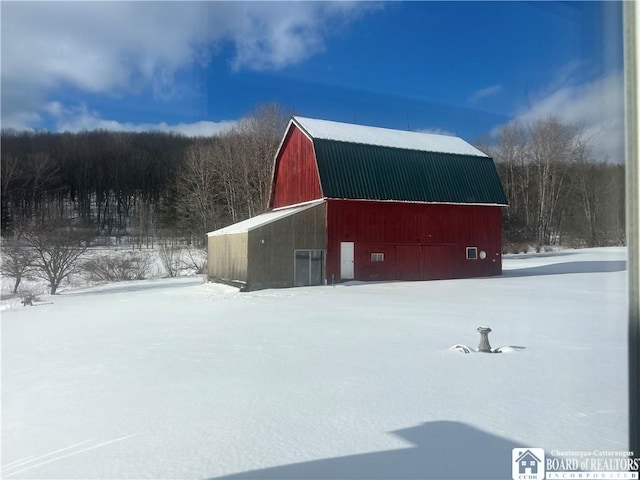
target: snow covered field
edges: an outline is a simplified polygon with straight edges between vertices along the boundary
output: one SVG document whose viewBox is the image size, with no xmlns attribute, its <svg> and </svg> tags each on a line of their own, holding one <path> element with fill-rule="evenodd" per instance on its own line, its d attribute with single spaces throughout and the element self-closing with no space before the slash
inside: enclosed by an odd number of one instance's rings
<svg viewBox="0 0 640 480">
<path fill-rule="evenodd" d="M 372 283 L 262 291 L 242 294 L 232 287 L 203 283 L 200 277 L 122 283 L 42 297 L 40 306 L 15 306 L 2 312 L 2 478 L 289 478 L 306 479 L 511 478 L 511 448 L 540 447 L 548 450 L 627 450 L 626 249 L 611 248 L 506 256 L 503 277 L 446 281 Z M 491 347 L 510 347 L 503 354 L 463 353 L 448 349 L 455 344 L 478 345 L 480 324 L 491 326 Z"/>
</svg>

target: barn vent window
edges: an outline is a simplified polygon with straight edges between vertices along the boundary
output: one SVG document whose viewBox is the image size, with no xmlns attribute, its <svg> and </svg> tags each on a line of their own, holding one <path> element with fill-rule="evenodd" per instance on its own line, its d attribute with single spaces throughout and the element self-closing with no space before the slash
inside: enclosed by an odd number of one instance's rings
<svg viewBox="0 0 640 480">
<path fill-rule="evenodd" d="M 478 251 L 477 247 L 466 247 L 466 259 L 471 260 L 476 260 L 478 257 Z"/>
<path fill-rule="evenodd" d="M 383 262 L 384 260 L 384 253 L 371 253 L 371 262 Z"/>
</svg>

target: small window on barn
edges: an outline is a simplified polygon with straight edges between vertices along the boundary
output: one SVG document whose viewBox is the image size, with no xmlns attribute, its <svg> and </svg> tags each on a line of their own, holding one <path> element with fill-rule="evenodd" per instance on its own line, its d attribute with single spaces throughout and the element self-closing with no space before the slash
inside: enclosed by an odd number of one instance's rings
<svg viewBox="0 0 640 480">
<path fill-rule="evenodd" d="M 383 262 L 384 260 L 384 253 L 371 253 L 371 262 Z"/>
<path fill-rule="evenodd" d="M 466 250 L 466 259 L 472 260 L 476 260 L 478 257 L 478 252 L 477 247 L 467 247 Z"/>
</svg>

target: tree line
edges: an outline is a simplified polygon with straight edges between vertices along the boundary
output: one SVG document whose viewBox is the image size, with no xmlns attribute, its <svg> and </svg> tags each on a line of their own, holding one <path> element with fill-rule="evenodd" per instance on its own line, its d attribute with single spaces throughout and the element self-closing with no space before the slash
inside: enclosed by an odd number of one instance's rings
<svg viewBox="0 0 640 480">
<path fill-rule="evenodd" d="M 206 232 L 262 213 L 267 209 L 273 159 L 290 115 L 278 104 L 264 104 L 228 131 L 211 137 L 189 138 L 181 135 L 156 132 L 146 133 L 128 133 L 104 131 L 65 133 L 2 131 L 2 182 L 1 186 L 2 244 L 1 274 L 14 279 L 13 293 L 18 294 L 22 278 L 39 278 L 47 281 L 50 294 L 55 294 L 63 281 L 79 272 L 96 281 L 116 281 L 146 278 L 150 271 L 152 260 L 142 252 L 109 253 L 85 255 L 89 247 L 114 238 L 135 246 L 157 247 L 157 255 L 167 275 L 172 276 L 185 269 L 203 273 L 205 259 L 201 252 L 177 244 L 204 246 Z"/>
<path fill-rule="evenodd" d="M 511 123 L 500 130 L 494 145 L 479 145 L 480 149 L 493 157 L 510 204 L 503 212 L 503 242 L 505 251 L 510 253 L 524 250 L 530 246 L 560 245 L 582 247 L 621 245 L 625 243 L 625 174 L 623 165 L 594 158 L 593 151 L 582 129 L 563 123 L 558 118 L 551 117 L 526 124 Z"/>
<path fill-rule="evenodd" d="M 135 133 L 98 130 L 74 133 L 26 132 L 2 130 L 1 147 L 1 216 L 2 236 L 17 235 L 28 226 L 51 224 L 72 219 L 75 223 L 91 230 L 96 237 L 126 237 L 135 242 L 151 242 L 158 237 L 191 237 L 202 243 L 207 231 L 262 213 L 267 206 L 273 156 L 281 139 L 289 116 L 278 104 L 266 104 L 259 107 L 229 131 L 209 137 L 191 138 L 176 134 L 157 132 Z"/>
<path fill-rule="evenodd" d="M 152 246 L 158 238 L 179 238 L 204 245 L 205 233 L 264 212 L 267 208 L 274 155 L 281 140 L 290 114 L 278 104 L 263 104 L 228 131 L 212 136 L 195 138 L 160 132 L 136 133 L 101 131 L 66 133 L 1 131 L 1 217 L 3 238 L 20 237 L 22 232 L 70 222 L 95 238 L 126 239 L 135 244 Z M 557 244 L 576 246 L 622 245 L 625 240 L 624 165 L 596 159 L 582 131 L 555 118 L 548 118 L 527 124 L 512 123 L 500 129 L 496 142 L 477 145 L 494 159 L 509 201 L 503 216 L 503 235 L 506 250 Z"/>
<path fill-rule="evenodd" d="M 257 215 L 266 211 L 268 207 L 274 158 L 290 116 L 284 109 L 275 104 L 267 104 L 259 107 L 253 115 L 239 122 L 233 130 L 223 135 L 197 139 L 185 150 L 180 167 L 169 191 L 170 202 L 177 224 L 183 231 L 196 236 Z"/>
</svg>

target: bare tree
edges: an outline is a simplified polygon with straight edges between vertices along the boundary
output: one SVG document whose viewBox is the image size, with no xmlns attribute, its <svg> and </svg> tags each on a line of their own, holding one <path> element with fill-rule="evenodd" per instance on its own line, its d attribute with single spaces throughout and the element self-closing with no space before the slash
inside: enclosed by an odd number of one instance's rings
<svg viewBox="0 0 640 480">
<path fill-rule="evenodd" d="M 268 206 L 274 157 L 285 130 L 290 114 L 280 105 L 276 103 L 260 104 L 249 117 L 240 122 L 238 129 L 242 141 L 240 151 L 240 157 L 242 188 L 245 193 L 247 213 L 251 217 L 264 212 Z"/>
<path fill-rule="evenodd" d="M 210 140 L 200 139 L 186 150 L 182 164 L 177 176 L 176 185 L 177 195 L 175 206 L 179 220 L 179 225 L 191 233 L 203 238 L 205 233 L 218 227 L 221 215 L 220 209 L 221 195 L 223 191 L 220 185 L 219 170 L 214 163 L 218 160 Z"/>
<path fill-rule="evenodd" d="M 0 158 L 0 162 L 2 174 L 0 178 L 1 182 L 0 184 L 2 189 L 3 194 L 6 194 L 10 190 L 13 183 L 20 172 L 19 162 L 16 156 L 10 153 L 5 153 Z"/>
<path fill-rule="evenodd" d="M 519 123 L 515 122 L 506 126 L 499 132 L 496 147 L 490 151 L 496 162 L 509 203 L 509 207 L 504 214 L 505 226 L 508 230 L 512 240 L 523 242 L 532 236 L 533 217 L 531 200 L 532 194 L 532 179 L 531 168 L 527 165 L 529 148 L 526 130 Z"/>
<path fill-rule="evenodd" d="M 242 202 L 243 198 L 242 183 L 243 168 L 240 153 L 239 155 L 240 145 L 239 137 L 236 131 L 232 131 L 220 137 L 219 141 L 215 143 L 213 153 L 215 160 L 213 165 L 219 180 L 220 189 L 223 194 L 227 216 L 232 224 L 245 217 L 242 213 Z"/>
<path fill-rule="evenodd" d="M 579 132 L 576 128 L 563 124 L 557 118 L 552 117 L 534 122 L 530 128 L 530 141 L 529 156 L 537 180 L 537 197 L 535 221 L 538 244 L 545 244 L 553 243 L 562 221 L 559 201 L 565 194 L 570 185 L 566 180 L 569 167 L 578 147 Z"/>
<path fill-rule="evenodd" d="M 576 153 L 575 164 L 575 178 L 577 202 L 576 203 L 580 206 L 581 218 L 586 224 L 587 236 L 587 245 L 592 247 L 598 245 L 600 241 L 598 233 L 598 226 L 600 218 L 603 187 L 602 183 L 598 177 L 600 168 L 591 160 L 589 150 L 585 145 L 581 145 L 582 148 L 578 149 Z"/>
<path fill-rule="evenodd" d="M 24 234 L 25 241 L 32 249 L 34 254 L 33 269 L 34 275 L 48 281 L 51 295 L 56 293 L 61 282 L 70 275 L 81 271 L 81 266 L 79 261 L 89 246 L 89 235 L 85 232 L 66 224 L 57 224 L 53 225 L 46 225 L 40 228 L 29 231 Z"/>
<path fill-rule="evenodd" d="M 624 211 L 622 207 L 624 200 L 624 188 L 622 180 L 618 174 L 624 167 L 620 165 L 615 166 L 604 162 L 597 162 L 591 159 L 588 150 L 577 158 L 573 165 L 572 180 L 575 186 L 572 192 L 571 205 L 571 217 L 572 243 L 591 247 L 612 245 L 624 243 L 624 230 L 621 226 L 624 218 Z"/>
<path fill-rule="evenodd" d="M 515 212 L 521 210 L 521 204 L 524 209 L 525 217 L 529 217 L 526 208 L 528 202 L 529 176 L 524 168 L 526 160 L 526 135 L 519 122 L 506 126 L 499 136 L 498 141 L 501 154 L 501 161 L 505 163 L 507 167 L 507 172 L 505 184 L 509 198 L 513 198 L 513 203 L 509 204 Z"/>
<path fill-rule="evenodd" d="M 3 242 L 1 252 L 1 257 L 0 270 L 3 275 L 14 278 L 13 294 L 17 294 L 22 279 L 32 270 L 34 262 L 34 253 L 32 249 L 24 245 L 14 242 Z"/>
<path fill-rule="evenodd" d="M 274 156 L 285 129 L 288 116 L 278 104 L 261 105 L 249 116 L 242 120 L 230 131 L 209 139 L 200 139 L 186 150 L 176 183 L 177 196 L 175 205 L 181 226 L 204 239 L 203 235 L 208 231 L 263 213 L 267 208 Z"/>
<path fill-rule="evenodd" d="M 2 231 L 6 234 L 6 232 L 12 230 L 15 219 L 13 218 L 12 209 L 11 193 L 15 186 L 17 180 L 21 174 L 20 167 L 17 157 L 11 153 L 7 152 L 3 152 L 0 156 L 0 210 Z"/>
<path fill-rule="evenodd" d="M 560 242 L 568 220 L 575 223 L 576 209 L 574 204 L 580 196 L 575 193 L 579 190 L 583 193 L 582 200 L 585 204 L 585 214 L 595 220 L 595 212 L 584 183 L 585 177 L 579 172 L 586 173 L 586 166 L 592 164 L 591 153 L 580 129 L 563 123 L 557 118 L 549 117 L 524 126 L 514 123 L 506 126 L 499 132 L 496 146 L 492 153 L 496 161 L 509 201 L 509 207 L 505 215 L 506 236 L 508 241 L 529 243 L 534 241 L 538 246 Z M 575 165 L 583 165 L 582 170 Z"/>
<path fill-rule="evenodd" d="M 45 202 L 45 194 L 47 189 L 54 183 L 59 172 L 59 169 L 48 153 L 42 152 L 38 152 L 27 155 L 26 160 L 27 170 L 29 175 L 31 196 L 30 203 L 34 209 L 34 213 L 40 213 L 33 217 L 39 221 L 44 221 L 46 213 Z"/>
<path fill-rule="evenodd" d="M 509 208 L 505 211 L 503 219 L 505 249 L 509 251 L 520 251 L 534 243 L 538 246 L 545 244 L 567 242 L 575 246 L 598 246 L 624 243 L 624 195 L 623 178 L 624 166 L 609 164 L 606 159 L 595 159 L 589 140 L 580 128 L 562 123 L 558 118 L 550 117 L 521 126 L 513 122 L 500 130 L 495 147 L 488 148 L 494 158 L 509 201 Z"/>
<path fill-rule="evenodd" d="M 182 256 L 182 250 L 174 241 L 165 241 L 160 247 L 158 254 L 161 262 L 168 276 L 172 278 L 177 276 L 180 271 L 181 271 L 183 263 Z"/>
</svg>

